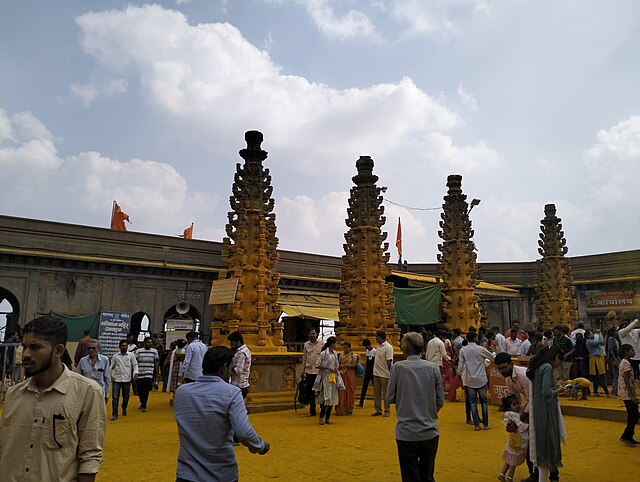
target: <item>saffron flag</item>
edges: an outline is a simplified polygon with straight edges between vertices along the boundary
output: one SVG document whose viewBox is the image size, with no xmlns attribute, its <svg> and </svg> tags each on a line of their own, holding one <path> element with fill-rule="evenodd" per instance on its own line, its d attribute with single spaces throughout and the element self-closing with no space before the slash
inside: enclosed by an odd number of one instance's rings
<svg viewBox="0 0 640 482">
<path fill-rule="evenodd" d="M 122 211 L 120 207 L 116 201 L 114 201 L 113 205 L 111 223 L 110 229 L 114 230 L 123 231 L 127 231 L 125 224 L 125 221 L 131 222 L 128 215 Z"/>
<path fill-rule="evenodd" d="M 193 234 L 193 230 L 194 224 L 192 223 L 190 227 L 185 229 L 182 236 L 185 239 L 192 239 Z"/>
<path fill-rule="evenodd" d="M 400 258 L 402 257 L 402 236 L 401 221 L 399 216 L 398 220 L 398 224 L 397 231 L 396 240 L 395 244 Z"/>
</svg>

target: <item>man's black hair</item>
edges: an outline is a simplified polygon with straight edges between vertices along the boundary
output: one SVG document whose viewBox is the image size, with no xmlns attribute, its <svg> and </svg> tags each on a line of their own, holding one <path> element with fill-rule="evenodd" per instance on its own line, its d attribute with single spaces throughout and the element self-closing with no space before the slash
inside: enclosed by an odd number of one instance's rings
<svg viewBox="0 0 640 482">
<path fill-rule="evenodd" d="M 240 345 L 244 344 L 244 342 L 242 334 L 238 331 L 234 331 L 228 335 L 228 340 L 234 342 L 242 344 Z"/>
<path fill-rule="evenodd" d="M 496 365 L 506 363 L 510 363 L 511 361 L 511 356 L 509 353 L 505 352 L 501 352 L 501 353 L 496 354 L 494 362 Z"/>
<path fill-rule="evenodd" d="M 371 346 L 372 345 L 370 340 L 369 339 L 365 339 L 362 341 L 362 345 L 365 347 Z"/>
<path fill-rule="evenodd" d="M 67 326 L 60 318 L 49 315 L 45 315 L 36 318 L 28 322 L 23 329 L 23 334 L 32 334 L 48 341 L 54 346 L 59 344 L 66 345 L 68 337 L 68 330 Z"/>
<path fill-rule="evenodd" d="M 380 330 L 376 331 L 376 336 L 380 337 L 381 339 L 386 340 L 386 332 L 383 330 Z"/>
<path fill-rule="evenodd" d="M 233 358 L 233 354 L 231 350 L 224 346 L 216 346 L 211 348 L 205 353 L 202 364 L 203 374 L 208 375 L 217 375 L 220 370 L 225 364 L 229 364 Z"/>
<path fill-rule="evenodd" d="M 476 340 L 476 333 L 477 332 L 469 330 L 466 336 L 467 341 L 470 342 L 475 342 Z"/>
</svg>

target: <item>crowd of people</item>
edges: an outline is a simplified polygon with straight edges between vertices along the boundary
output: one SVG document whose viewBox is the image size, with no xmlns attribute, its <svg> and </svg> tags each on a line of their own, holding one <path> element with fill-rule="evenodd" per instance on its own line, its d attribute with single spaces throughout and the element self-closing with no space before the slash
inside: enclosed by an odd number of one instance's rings
<svg viewBox="0 0 640 482">
<path fill-rule="evenodd" d="M 640 360 L 640 322 L 636 319 L 605 330 L 588 330 L 580 322 L 572 331 L 563 325 L 547 331 L 524 332 L 515 324 L 503 335 L 499 329 L 470 328 L 464 336 L 459 330 L 404 334 L 400 344 L 405 359 L 394 362 L 394 351 L 383 330 L 376 331 L 376 348 L 365 338 L 364 367 L 349 341 L 339 342 L 333 335 L 323 343 L 312 329 L 304 346 L 302 371 L 309 402 L 309 417 L 319 416 L 319 425 L 333 425 L 332 415 L 351 416 L 355 408 L 364 408 L 367 391 L 372 381 L 374 405 L 372 416 L 390 417 L 390 405 L 396 405 L 396 442 L 402 481 L 433 481 L 439 440 L 438 413 L 445 402 L 445 390 L 452 397 L 465 399 L 466 420 L 477 431 L 490 430 L 487 394 L 487 368 L 492 361 L 509 391 L 503 402 L 506 443 L 498 480 L 512 482 L 517 467 L 526 462 L 530 474 L 524 481 L 558 480 L 566 431 L 558 397 L 567 394 L 586 394 L 591 388 L 609 393 L 608 383 L 627 408 L 627 425 L 620 439 L 627 447 L 636 447 L 635 426 L 639 419 L 637 389 Z M 119 351 L 110 358 L 100 353 L 100 343 L 85 332 L 72 361 L 66 349 L 67 326 L 54 316 L 43 316 L 26 323 L 20 348 L 21 366 L 26 380 L 9 389 L 0 421 L 0 462 L 12 459 L 12 464 L 0 464 L 0 480 L 93 480 L 100 466 L 107 419 L 106 408 L 111 394 L 112 422 L 126 415 L 131 391 L 140 398 L 140 412 L 146 412 L 149 393 L 160 388 L 174 392 L 174 412 L 180 444 L 177 481 L 214 480 L 237 480 L 238 472 L 233 445 L 245 444 L 251 452 L 265 455 L 271 448 L 252 428 L 244 402 L 250 387 L 251 353 L 239 331 L 228 334 L 229 347 L 207 347 L 193 331 L 164 349 L 157 336 L 148 336 L 139 347 L 131 336 L 119 342 Z M 526 367 L 514 362 L 518 355 L 531 355 Z M 356 387 L 359 376 L 363 384 L 356 404 Z"/>
</svg>

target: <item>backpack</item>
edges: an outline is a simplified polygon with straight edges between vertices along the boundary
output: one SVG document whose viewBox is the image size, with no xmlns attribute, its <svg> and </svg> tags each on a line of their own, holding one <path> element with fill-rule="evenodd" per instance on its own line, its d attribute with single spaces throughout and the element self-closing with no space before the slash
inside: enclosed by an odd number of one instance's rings
<svg viewBox="0 0 640 482">
<path fill-rule="evenodd" d="M 307 385 L 304 378 L 301 378 L 296 387 L 296 392 L 294 398 L 294 407 L 296 406 L 296 402 L 302 405 L 309 405 L 310 401 L 308 396 Z"/>
</svg>

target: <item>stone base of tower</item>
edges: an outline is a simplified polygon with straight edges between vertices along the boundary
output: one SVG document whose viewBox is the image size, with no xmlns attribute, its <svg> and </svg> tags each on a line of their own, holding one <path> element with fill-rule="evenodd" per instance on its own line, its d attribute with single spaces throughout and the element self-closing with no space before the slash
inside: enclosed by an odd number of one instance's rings
<svg viewBox="0 0 640 482">
<path fill-rule="evenodd" d="M 374 347 L 376 346 L 376 330 L 368 327 L 362 328 L 353 328 L 344 327 L 336 329 L 336 334 L 339 344 L 345 341 L 350 341 L 353 350 L 357 352 L 361 350 L 363 339 L 369 339 Z M 384 330 L 387 336 L 387 340 L 397 353 L 401 352 L 400 343 L 400 329 L 396 328 L 388 328 Z"/>
<path fill-rule="evenodd" d="M 287 409 L 293 408 L 295 389 L 297 384 L 301 377 L 302 353 L 252 353 L 252 360 L 249 393 L 245 402 L 250 413 Z"/>
<path fill-rule="evenodd" d="M 228 323 L 213 322 L 211 325 L 211 331 L 212 335 L 211 342 L 211 346 L 222 345 L 228 346 L 227 337 L 229 333 L 239 330 L 245 343 L 252 353 L 263 353 L 267 354 L 282 353 L 288 353 L 283 341 L 283 328 L 282 323 L 274 323 L 273 326 L 274 335 L 268 335 L 264 333 L 259 333 L 258 327 L 252 326 L 243 326 L 237 323 Z"/>
</svg>

